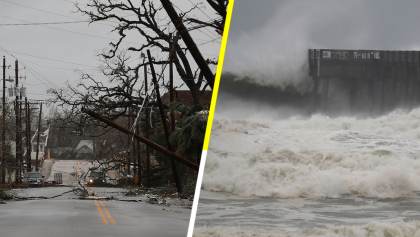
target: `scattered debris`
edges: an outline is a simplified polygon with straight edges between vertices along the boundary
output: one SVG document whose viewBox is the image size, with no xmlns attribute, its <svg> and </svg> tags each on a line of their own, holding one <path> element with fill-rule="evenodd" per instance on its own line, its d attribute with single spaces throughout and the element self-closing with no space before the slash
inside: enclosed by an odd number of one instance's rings
<svg viewBox="0 0 420 237">
<path fill-rule="evenodd" d="M 166 204 L 166 200 L 162 197 L 153 196 L 149 196 L 147 200 L 148 203 L 153 204 L 163 205 Z"/>
<path fill-rule="evenodd" d="M 132 202 L 142 202 L 142 200 L 121 200 L 121 199 L 118 201 Z"/>
</svg>

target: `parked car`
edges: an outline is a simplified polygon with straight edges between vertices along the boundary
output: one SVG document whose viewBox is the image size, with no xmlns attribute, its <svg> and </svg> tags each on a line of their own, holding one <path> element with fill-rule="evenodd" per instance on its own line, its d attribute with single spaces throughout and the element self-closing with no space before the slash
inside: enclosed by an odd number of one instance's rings
<svg viewBox="0 0 420 237">
<path fill-rule="evenodd" d="M 42 176 L 42 174 L 38 172 L 27 172 L 24 177 L 23 182 L 28 185 L 36 185 L 40 187 L 44 186 L 44 180 L 43 180 L 45 176 Z"/>
</svg>

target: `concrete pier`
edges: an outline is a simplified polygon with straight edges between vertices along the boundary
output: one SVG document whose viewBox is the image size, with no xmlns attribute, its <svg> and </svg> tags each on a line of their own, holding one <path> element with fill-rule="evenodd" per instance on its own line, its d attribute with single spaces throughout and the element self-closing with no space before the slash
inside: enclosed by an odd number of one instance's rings
<svg viewBox="0 0 420 237">
<path fill-rule="evenodd" d="M 362 50 L 318 49 L 309 49 L 309 70 L 310 75 L 314 80 L 314 87 L 312 92 L 311 109 L 316 108 L 323 112 L 328 111 L 330 106 L 338 105 L 331 100 L 348 101 L 346 109 L 350 112 L 371 112 L 377 114 L 383 113 L 397 108 L 410 109 L 419 105 L 420 99 L 418 95 L 420 91 L 419 87 L 420 73 L 419 67 L 420 55 L 419 51 Z M 333 90 L 338 90 L 342 92 L 331 93 Z"/>
</svg>

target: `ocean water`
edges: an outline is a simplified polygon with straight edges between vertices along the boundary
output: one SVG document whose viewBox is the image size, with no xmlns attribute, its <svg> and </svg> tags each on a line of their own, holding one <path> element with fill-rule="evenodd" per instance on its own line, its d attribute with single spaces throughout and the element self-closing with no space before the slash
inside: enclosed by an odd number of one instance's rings
<svg viewBox="0 0 420 237">
<path fill-rule="evenodd" d="M 194 236 L 420 236 L 420 108 L 409 111 L 396 110 L 387 114 L 370 118 L 369 116 L 354 117 L 350 116 L 330 117 L 321 114 L 288 116 L 286 119 L 272 114 L 250 113 L 243 120 L 219 109 L 214 121 L 212 130 L 195 227 Z"/>
</svg>

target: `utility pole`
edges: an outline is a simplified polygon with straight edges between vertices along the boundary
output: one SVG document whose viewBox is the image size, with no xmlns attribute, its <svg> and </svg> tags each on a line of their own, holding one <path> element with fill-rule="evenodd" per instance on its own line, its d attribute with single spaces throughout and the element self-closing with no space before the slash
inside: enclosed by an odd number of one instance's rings
<svg viewBox="0 0 420 237">
<path fill-rule="evenodd" d="M 170 35 L 170 42 L 169 40 L 170 47 L 169 64 L 169 68 L 170 86 L 170 100 L 171 104 L 174 100 L 174 97 L 173 92 L 174 94 L 173 77 L 173 54 L 174 50 L 173 47 L 172 34 L 168 34 Z M 171 129 L 173 133 L 175 130 L 175 120 L 174 115 L 172 109 L 170 112 L 171 125 Z M 174 143 L 172 148 L 174 152 L 176 150 L 176 146 Z"/>
<path fill-rule="evenodd" d="M 177 30 L 180 34 L 187 47 L 195 61 L 203 73 L 203 74 L 206 79 L 209 85 L 213 90 L 214 82 L 214 76 L 209 67 L 196 45 L 194 41 L 191 37 L 188 31 L 184 25 L 182 20 L 174 9 L 170 0 L 160 0 L 167 13 Z"/>
<path fill-rule="evenodd" d="M 164 129 L 166 140 L 168 150 L 172 151 L 173 153 L 172 147 L 169 140 L 169 131 L 167 123 L 165 114 L 162 103 L 159 90 L 159 86 L 156 77 L 153 64 L 151 55 L 150 50 L 147 50 L 147 53 L 150 64 L 152 76 L 153 81 L 155 89 L 157 102 L 158 102 L 162 123 Z M 178 193 L 182 193 L 182 189 L 177 170 L 175 160 L 171 158 L 171 165 L 174 178 Z"/>
<path fill-rule="evenodd" d="M 15 87 L 15 103 L 16 127 L 16 158 L 17 166 L 16 175 L 15 179 L 17 184 L 20 184 L 21 180 L 21 169 L 22 165 L 21 160 L 21 141 L 20 112 L 20 104 L 19 99 L 20 101 L 18 90 L 18 78 L 19 80 L 18 73 L 18 62 L 16 59 L 15 64 L 15 78 L 16 82 Z"/>
<path fill-rule="evenodd" d="M 169 36 L 169 46 L 170 50 L 169 55 L 169 68 L 170 86 L 169 90 L 170 94 L 170 102 L 171 104 L 174 100 L 173 95 L 173 51 L 173 44 L 172 33 L 170 33 Z M 172 134 L 175 130 L 175 120 L 174 115 L 172 110 L 170 110 L 170 114 L 171 130 Z M 172 151 L 175 152 L 176 150 L 176 145 L 174 142 L 172 145 Z M 172 176 L 174 182 L 175 179 L 174 174 L 174 172 Z"/>
<path fill-rule="evenodd" d="M 31 131 L 29 130 L 31 129 L 30 122 L 30 111 L 29 104 L 27 100 L 27 97 L 25 97 L 26 111 L 26 158 L 27 168 L 27 172 L 30 172 L 32 168 L 31 165 L 31 146 L 30 135 Z"/>
<path fill-rule="evenodd" d="M 36 155 L 36 165 L 35 163 L 36 170 L 34 171 L 38 172 L 38 164 L 39 148 L 40 137 L 41 127 L 41 122 L 42 106 L 42 101 L 40 104 L 40 110 L 38 120 L 38 129 L 37 138 Z"/>
<path fill-rule="evenodd" d="M 150 188 L 151 186 L 151 180 L 150 173 L 151 173 L 150 151 L 149 146 L 146 145 L 146 160 L 147 178 L 147 187 Z M 146 139 L 149 139 L 149 119 L 148 98 L 146 98 L 146 112 L 145 110 L 146 116 Z M 147 65 L 144 65 L 144 69 L 145 85 L 145 92 L 146 96 L 148 91 L 147 72 Z"/>
<path fill-rule="evenodd" d="M 137 139 L 137 159 L 138 167 L 137 165 L 138 173 L 137 171 L 138 177 L 138 183 L 141 187 L 142 183 L 141 177 L 142 179 L 142 174 L 141 167 L 142 169 L 141 162 L 141 156 L 140 154 L 141 150 L 140 143 Z M 139 134 L 140 134 L 139 124 L 137 122 L 136 129 L 136 133 Z M 147 118 L 147 115 L 146 116 Z"/>
<path fill-rule="evenodd" d="M 6 156 L 5 141 L 5 135 L 6 129 L 5 131 L 6 122 L 5 124 L 6 118 L 5 120 L 6 115 L 5 98 L 6 93 L 5 92 L 6 72 L 6 61 L 4 55 L 3 58 L 3 89 L 2 110 L 3 108 L 2 115 L 2 134 L 1 143 L 2 153 L 1 162 L 2 166 L 1 173 L 1 183 L 5 183 L 6 163 L 5 154 Z"/>
<path fill-rule="evenodd" d="M 130 175 L 131 170 L 130 167 L 130 152 L 131 154 L 130 149 L 131 149 L 130 146 L 131 144 L 130 139 L 130 135 L 127 136 L 128 140 L 127 156 L 127 160 L 126 162 L 128 163 L 124 164 L 127 166 L 127 175 Z M 127 129 L 130 129 L 131 119 L 131 108 L 128 109 L 127 125 Z"/>
</svg>

